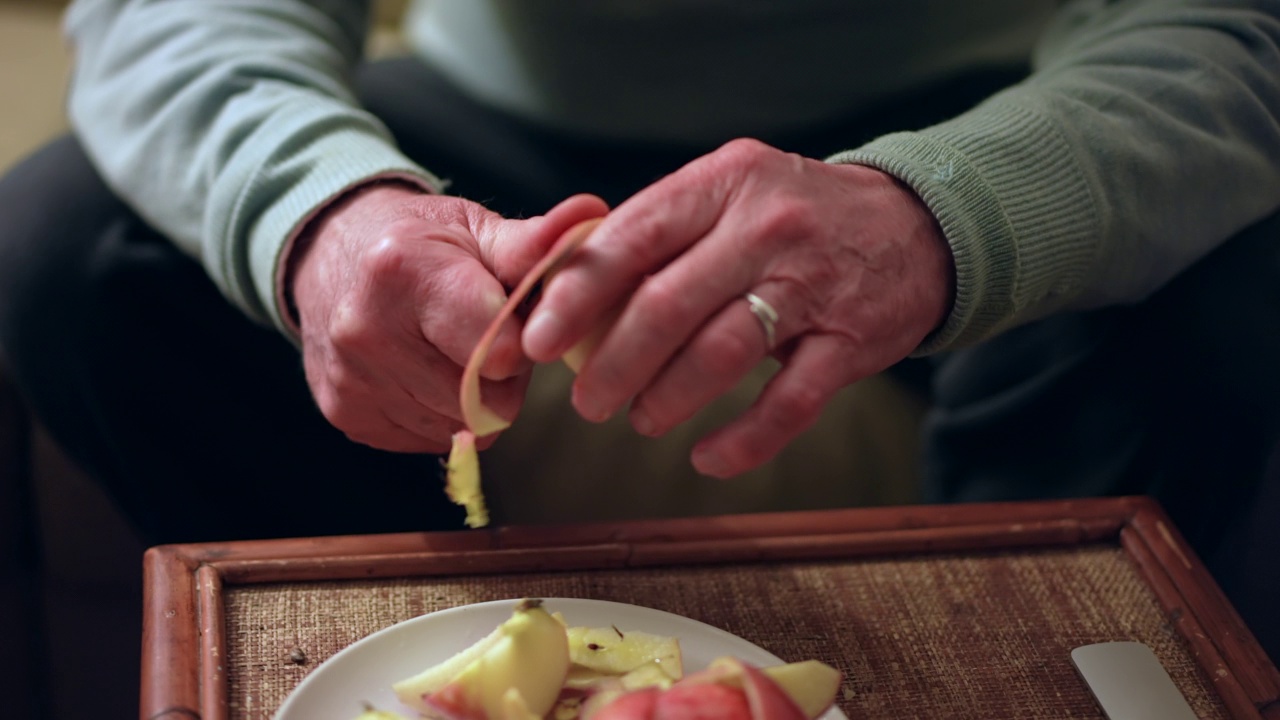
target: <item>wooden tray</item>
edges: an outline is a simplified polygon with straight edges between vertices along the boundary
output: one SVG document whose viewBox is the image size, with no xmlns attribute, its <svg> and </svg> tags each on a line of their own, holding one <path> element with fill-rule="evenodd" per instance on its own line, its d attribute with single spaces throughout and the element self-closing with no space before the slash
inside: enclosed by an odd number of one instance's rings
<svg viewBox="0 0 1280 720">
<path fill-rule="evenodd" d="M 141 718 L 148 719 L 266 720 L 304 674 L 349 643 L 396 622 L 444 607 L 519 596 L 584 597 L 630 602 L 688 615 L 738 634 L 791 661 L 815 656 L 842 669 L 847 681 L 839 705 L 851 719 L 889 717 L 1103 717 L 1069 663 L 1069 649 L 1092 642 L 1135 639 L 1151 645 L 1201 718 L 1280 718 L 1280 674 L 1157 504 L 1140 498 L 861 509 L 551 527 L 513 527 L 494 530 L 163 546 L 147 552 Z"/>
</svg>

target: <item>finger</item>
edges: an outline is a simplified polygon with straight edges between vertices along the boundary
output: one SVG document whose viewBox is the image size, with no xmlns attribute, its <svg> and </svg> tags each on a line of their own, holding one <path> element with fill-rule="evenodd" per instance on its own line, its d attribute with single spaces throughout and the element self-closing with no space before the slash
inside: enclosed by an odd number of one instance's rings
<svg viewBox="0 0 1280 720">
<path fill-rule="evenodd" d="M 537 362 L 555 361 L 598 325 L 612 309 L 618 307 L 644 279 L 705 234 L 716 223 L 722 202 L 720 182 L 703 183 L 699 179 L 707 173 L 696 162 L 642 191 L 609 214 L 584 245 L 546 287 L 524 330 L 525 351 Z"/>
<path fill-rule="evenodd" d="M 570 197 L 559 203 L 544 215 L 527 219 L 505 219 L 486 224 L 477 234 L 485 263 L 492 268 L 496 277 L 509 287 L 514 287 L 546 253 L 565 232 L 582 221 L 605 216 L 609 211 L 608 205 L 599 197 L 587 194 L 578 194 Z"/>
<path fill-rule="evenodd" d="M 419 325 L 422 336 L 445 357 L 459 368 L 464 366 L 487 328 L 506 300 L 506 291 L 502 285 L 478 259 L 460 252 L 441 261 L 440 266 L 427 283 L 426 292 L 420 303 Z M 529 370 L 531 365 L 520 345 L 520 325 L 517 319 L 509 318 L 503 325 L 494 341 L 481 374 L 484 378 L 498 380 L 516 376 Z"/>
<path fill-rule="evenodd" d="M 474 231 L 480 246 L 483 261 L 500 283 L 507 287 L 515 287 L 529 270 L 566 231 L 584 220 L 596 218 L 607 212 L 608 208 L 600 198 L 589 195 L 576 195 L 559 204 L 546 215 L 526 220 L 507 220 L 490 213 L 477 215 Z M 503 319 L 493 342 L 485 351 L 484 363 L 480 368 L 480 377 L 496 380 L 512 377 L 528 371 L 532 364 L 521 347 L 519 335 L 523 325 L 522 317 L 512 316 Z M 492 296 L 486 295 L 484 326 L 479 335 L 467 344 L 467 359 L 474 353 L 482 337 L 507 300 L 505 286 L 501 302 L 493 303 Z"/>
<path fill-rule="evenodd" d="M 787 363 L 766 385 L 760 396 L 743 415 L 699 441 L 692 453 L 693 464 L 698 471 L 709 476 L 727 478 L 757 467 L 770 460 L 790 442 L 814 424 L 819 418 L 824 407 L 840 389 L 860 378 L 850 361 L 852 350 L 848 342 L 833 336 L 808 336 L 801 340 Z"/>
<path fill-rule="evenodd" d="M 379 449 L 398 452 L 438 452 L 449 436 L 449 432 L 433 432 L 424 425 L 412 430 L 391 419 L 386 410 L 385 406 L 400 406 L 414 401 L 394 388 L 389 392 L 386 383 L 359 366 L 338 362 L 307 362 L 307 372 L 318 408 L 328 421 L 353 441 Z"/>
<path fill-rule="evenodd" d="M 458 390 L 463 370 L 432 347 L 426 339 L 419 338 L 415 344 L 385 347 L 377 354 L 385 387 L 379 388 L 389 415 L 405 429 L 446 439 L 464 425 Z M 481 380 L 480 391 L 486 405 L 504 418 L 514 419 L 520 408 L 531 376 L 531 370 L 497 381 Z"/>
<path fill-rule="evenodd" d="M 743 250 L 747 230 L 739 231 L 738 222 L 726 220 L 675 260 L 648 279 L 637 289 L 579 374 L 574 386 L 573 404 L 584 418 L 597 421 L 607 418 L 651 384 L 658 374 L 716 313 L 741 296 L 759 274 L 762 257 Z"/>
<path fill-rule="evenodd" d="M 706 405 L 730 390 L 781 343 L 800 333 L 800 324 L 794 320 L 802 316 L 795 297 L 780 284 L 773 283 L 753 290 L 760 298 L 773 297 L 772 301 L 765 301 L 778 318 L 769 321 L 773 341 L 772 345 L 763 322 L 753 311 L 745 297 L 731 301 L 684 346 L 653 382 L 632 403 L 630 417 L 633 427 L 642 435 L 659 436 L 693 416 Z"/>
<path fill-rule="evenodd" d="M 433 428 L 427 429 L 420 427 L 416 429 L 408 428 L 396 421 L 384 409 L 374 407 L 370 413 L 374 421 L 381 421 L 377 431 L 376 442 L 365 443 L 389 452 L 412 453 L 443 453 L 449 451 L 451 434 L 446 425 L 432 421 Z"/>
<path fill-rule="evenodd" d="M 447 441 L 451 433 L 449 425 L 460 425 L 459 421 L 440 414 L 420 404 L 414 396 L 396 383 L 396 368 L 406 363 L 398 361 L 395 349 L 380 344 L 377 355 L 388 361 L 388 365 L 372 368 L 343 347 L 333 347 L 324 351 L 314 349 L 308 352 L 305 370 L 318 407 L 327 420 L 354 441 L 381 449 L 404 452 L 431 451 Z M 393 420 L 393 415 L 405 416 L 418 415 L 420 420 L 410 424 Z"/>
<path fill-rule="evenodd" d="M 392 402 L 387 403 L 380 408 L 386 417 L 398 427 L 422 438 L 433 447 L 448 449 L 453 434 L 464 427 L 464 422 L 455 418 L 456 408 L 449 415 L 437 413 L 415 402 L 407 395 L 401 394 Z M 514 420 L 522 405 L 530 376 L 526 374 L 508 380 L 484 383 L 481 390 L 487 404 L 493 411 L 510 420 Z M 492 432 L 478 447 L 482 449 L 492 443 Z"/>
</svg>

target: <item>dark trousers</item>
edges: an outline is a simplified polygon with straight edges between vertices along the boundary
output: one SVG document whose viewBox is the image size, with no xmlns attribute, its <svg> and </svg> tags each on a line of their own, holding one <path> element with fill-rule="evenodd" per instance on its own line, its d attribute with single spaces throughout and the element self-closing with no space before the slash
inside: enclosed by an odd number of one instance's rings
<svg viewBox="0 0 1280 720">
<path fill-rule="evenodd" d="M 458 527 L 459 513 L 443 500 L 435 458 L 392 455 L 350 443 L 324 421 L 311 402 L 296 350 L 271 330 L 252 324 L 226 303 L 195 261 L 183 255 L 109 192 L 74 139 L 65 138 L 39 152 L 0 181 L 0 350 L 28 401 L 64 448 L 106 487 L 148 540 L 157 542 Z M 1280 221 L 1273 217 L 1244 233 L 1145 302 L 1131 307 L 1064 315 L 1013 330 L 981 346 L 900 368 L 902 377 L 930 376 L 921 386 L 934 403 L 924 428 L 924 479 L 929 500 L 948 501 L 1145 493 L 1156 495 L 1202 554 L 1212 562 L 1261 496 L 1265 461 L 1280 435 Z M 614 204 L 711 147 L 641 147 L 561 137 L 476 105 L 411 59 L 367 65 L 357 80 L 363 103 L 384 120 L 408 155 L 451 181 L 451 191 L 513 216 L 540 213 L 571 192 L 595 192 Z M 914 128 L 959 112 L 1015 76 L 995 74 L 938 87 L 927 104 L 913 103 L 793 137 L 761 139 L 816 158 L 893 129 Z"/>
<path fill-rule="evenodd" d="M 1134 494 L 1155 496 L 1202 558 L 1272 657 L 1280 657 L 1280 519 L 1280 216 L 1272 216 L 1243 232 L 1139 305 L 1055 317 L 1007 332 L 979 346 L 936 358 L 931 380 L 932 402 L 923 427 L 923 480 L 927 497 L 938 502 Z"/>
<path fill-rule="evenodd" d="M 180 252 L 109 190 L 74 137 L 66 137 L 37 152 L 0 181 L 0 351 L 25 398 L 66 452 L 103 485 L 149 543 L 460 527 L 461 515 L 442 497 L 437 458 L 388 454 L 352 443 L 325 421 L 311 401 L 297 350 L 273 330 L 253 324 L 225 301 L 196 261 Z M 567 138 L 525 124 L 470 101 L 414 59 L 398 59 L 366 65 L 356 80 L 362 102 L 386 123 L 405 153 L 450 181 L 450 192 L 479 201 L 508 216 L 537 215 L 572 193 L 593 192 L 615 204 L 711 147 L 634 146 Z M 911 107 L 894 111 L 903 122 L 925 123 L 964 106 L 1009 80 L 1006 74 L 940 89 L 933 117 Z M 772 138 L 782 147 L 814 156 L 836 151 L 850 142 L 846 128 L 827 128 L 795 138 Z M 864 122 L 854 143 L 890 126 L 887 116 L 882 127 Z"/>
</svg>

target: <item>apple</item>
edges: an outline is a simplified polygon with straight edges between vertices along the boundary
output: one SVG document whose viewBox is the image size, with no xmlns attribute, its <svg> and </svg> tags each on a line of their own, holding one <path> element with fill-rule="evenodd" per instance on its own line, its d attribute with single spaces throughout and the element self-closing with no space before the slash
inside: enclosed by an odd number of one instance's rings
<svg viewBox="0 0 1280 720">
<path fill-rule="evenodd" d="M 688 676 L 665 690 L 651 688 L 630 692 L 617 689 L 609 689 L 588 698 L 582 705 L 581 720 L 813 720 L 832 706 L 839 686 L 840 674 L 833 668 L 817 661 L 808 661 L 761 670 L 733 658 L 718 658 L 705 670 Z"/>
<path fill-rule="evenodd" d="M 753 720 L 752 710 L 743 689 L 713 683 L 704 685 L 692 684 L 677 684 L 669 690 L 660 693 L 655 704 L 653 717 L 662 720 Z"/>
<path fill-rule="evenodd" d="M 816 718 L 826 712 L 832 705 L 839 690 L 842 674 L 835 668 L 816 660 L 805 661 L 761 668 L 761 672 L 781 688 L 796 704 L 807 718 Z"/>
<path fill-rule="evenodd" d="M 605 675 L 623 675 L 651 665 L 656 667 L 670 680 L 678 680 L 683 676 L 682 657 L 678 639 L 671 637 L 637 631 L 621 631 L 613 627 L 603 628 L 573 627 L 568 629 L 568 636 L 571 660 L 575 668 L 581 668 Z"/>
<path fill-rule="evenodd" d="M 545 611 L 538 600 L 525 600 L 517 604 L 512 616 L 487 637 L 441 663 L 392 686 L 401 702 L 427 715 L 448 720 L 539 720 L 551 710 L 560 694 L 570 663 L 567 636 L 564 625 Z"/>
</svg>

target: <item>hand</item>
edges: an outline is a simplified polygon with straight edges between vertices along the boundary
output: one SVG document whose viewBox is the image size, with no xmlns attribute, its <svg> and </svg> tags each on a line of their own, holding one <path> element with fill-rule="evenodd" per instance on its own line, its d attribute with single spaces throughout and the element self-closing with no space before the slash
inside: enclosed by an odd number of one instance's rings
<svg viewBox="0 0 1280 720">
<path fill-rule="evenodd" d="M 954 274 L 949 248 L 928 208 L 896 179 L 868 167 L 829 164 L 784 153 L 755 141 L 739 140 L 699 159 L 630 198 L 607 217 L 566 268 L 547 286 L 523 333 L 524 350 L 536 361 L 555 359 L 620 307 L 620 314 L 575 381 L 572 402 L 586 420 L 603 421 L 631 400 L 630 421 L 639 433 L 658 437 L 734 386 L 770 353 L 783 364 L 747 412 L 695 445 L 692 463 L 704 474 L 726 478 L 763 464 L 817 420 L 823 407 L 840 388 L 882 370 L 905 357 L 945 319 L 950 307 Z M 743 297 L 751 291 L 777 309 L 776 348 L 767 347 L 765 332 Z"/>
<path fill-rule="evenodd" d="M 426 194 L 408 185 L 378 183 L 350 192 L 310 225 L 291 257 L 292 294 L 300 322 L 306 378 L 324 417 L 353 440 L 386 450 L 406 452 L 442 452 L 448 449 L 452 433 L 462 427 L 459 400 L 460 375 L 473 347 L 506 298 L 505 286 L 513 286 L 563 232 L 577 222 L 606 213 L 604 202 L 586 195 L 568 199 L 541 218 L 510 221 L 466 199 Z M 483 370 L 482 392 L 488 405 L 506 417 L 514 417 L 522 403 L 531 365 L 520 348 L 518 320 L 501 332 Z"/>
</svg>

